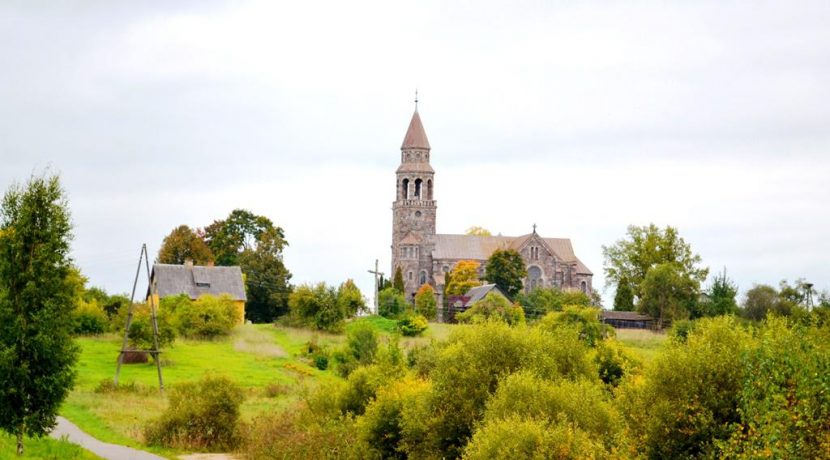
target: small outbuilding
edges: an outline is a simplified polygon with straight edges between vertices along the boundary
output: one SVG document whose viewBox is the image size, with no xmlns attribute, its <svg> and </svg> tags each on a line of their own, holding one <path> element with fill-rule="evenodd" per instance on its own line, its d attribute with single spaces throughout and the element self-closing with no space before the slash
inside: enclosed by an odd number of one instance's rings
<svg viewBox="0 0 830 460">
<path fill-rule="evenodd" d="M 656 323 L 652 317 L 635 312 L 627 311 L 615 311 L 603 310 L 600 315 L 602 323 L 610 325 L 615 328 L 622 329 L 654 329 Z"/>
<path fill-rule="evenodd" d="M 218 296 L 225 295 L 230 296 L 238 310 L 239 316 L 244 321 L 245 302 L 247 300 L 242 272 L 240 266 L 194 266 L 190 261 L 183 265 L 167 264 L 154 264 L 151 275 L 151 282 L 155 292 L 154 299 L 157 306 L 161 298 L 184 294 L 192 300 L 196 300 L 201 296 L 207 294 Z M 146 296 L 150 298 L 150 288 Z"/>
<path fill-rule="evenodd" d="M 456 314 L 464 312 L 478 302 L 484 299 L 491 292 L 504 298 L 510 300 L 494 283 L 474 287 L 469 290 L 462 296 L 448 296 L 448 302 L 449 318 L 445 318 L 448 322 L 454 322 Z"/>
</svg>

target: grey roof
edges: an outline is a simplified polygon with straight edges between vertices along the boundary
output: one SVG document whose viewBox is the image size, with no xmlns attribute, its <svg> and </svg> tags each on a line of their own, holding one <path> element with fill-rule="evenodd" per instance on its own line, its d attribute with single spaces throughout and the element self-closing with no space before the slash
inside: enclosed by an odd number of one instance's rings
<svg viewBox="0 0 830 460">
<path fill-rule="evenodd" d="M 466 303 L 466 305 L 470 306 L 486 297 L 490 292 L 494 292 L 506 298 L 508 297 L 494 284 L 488 284 L 471 288 L 464 296 L 470 298 Z"/>
<path fill-rule="evenodd" d="M 506 236 L 490 236 L 443 234 L 435 234 L 435 248 L 433 252 L 433 259 L 468 260 L 486 261 L 496 249 L 513 249 L 518 250 L 533 234 L 522 235 L 518 237 Z M 543 238 L 539 237 L 557 257 L 564 262 L 577 264 L 577 274 L 593 274 L 575 255 L 570 239 L 564 238 Z"/>
<path fill-rule="evenodd" d="M 647 321 L 654 319 L 652 317 L 635 312 L 629 311 L 617 311 L 603 310 L 601 313 L 601 319 L 619 320 L 640 321 Z"/>
<path fill-rule="evenodd" d="M 219 295 L 226 294 L 235 300 L 247 301 L 241 268 L 237 266 L 194 266 L 188 265 L 154 264 L 151 277 L 155 281 L 157 293 L 161 297 L 172 295 L 187 294 L 191 299 L 195 299 L 204 294 Z"/>
</svg>

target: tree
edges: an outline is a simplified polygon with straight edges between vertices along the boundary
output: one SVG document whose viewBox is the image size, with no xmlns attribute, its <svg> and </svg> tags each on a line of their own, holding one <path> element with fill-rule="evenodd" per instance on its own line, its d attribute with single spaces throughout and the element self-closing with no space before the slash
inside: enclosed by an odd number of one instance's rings
<svg viewBox="0 0 830 460">
<path fill-rule="evenodd" d="M 798 304 L 789 297 L 781 296 L 779 292 L 771 286 L 767 285 L 755 285 L 747 291 L 742 313 L 744 317 L 757 321 L 764 319 L 770 312 L 783 316 L 789 316 L 799 309 Z"/>
<path fill-rule="evenodd" d="M 736 300 L 737 290 L 737 286 L 726 276 L 726 269 L 720 274 L 716 275 L 710 287 L 706 290 L 705 295 L 695 311 L 692 312 L 692 318 L 696 318 L 706 316 L 717 316 L 721 315 L 734 314 L 738 312 L 738 308 Z"/>
<path fill-rule="evenodd" d="M 0 203 L 0 428 L 16 437 L 18 456 L 23 454 L 23 436 L 45 436 L 54 425 L 58 409 L 72 387 L 76 373 L 74 367 L 79 351 L 71 338 L 73 293 L 68 281 L 71 271 L 70 252 L 71 225 L 67 199 L 57 176 L 31 177 L 25 187 L 11 186 Z"/>
<path fill-rule="evenodd" d="M 477 236 L 492 236 L 491 232 L 488 230 L 482 227 L 478 226 L 470 226 L 466 231 L 466 235 Z"/>
<path fill-rule="evenodd" d="M 160 248 L 157 259 L 158 263 L 169 264 L 184 264 L 186 260 L 190 260 L 197 265 L 206 265 L 214 261 L 214 257 L 213 253 L 206 243 L 201 235 L 186 225 L 181 225 L 173 230 L 170 234 L 165 237 Z"/>
<path fill-rule="evenodd" d="M 341 330 L 345 316 L 338 306 L 336 289 L 321 282 L 315 285 L 302 285 L 296 288 L 289 296 L 289 306 L 292 314 L 302 322 L 321 330 L 336 331 Z"/>
<path fill-rule="evenodd" d="M 288 297 L 291 291 L 289 283 L 291 275 L 283 263 L 282 250 L 288 245 L 282 228 L 274 225 L 272 221 L 266 217 L 256 215 L 247 210 L 235 209 L 226 219 L 215 221 L 205 229 L 205 240 L 215 255 L 218 266 L 239 265 L 246 276 L 246 291 L 248 299 L 246 303 L 246 317 L 254 322 L 269 322 L 288 312 Z"/>
<path fill-rule="evenodd" d="M 662 328 L 664 321 L 686 317 L 698 295 L 699 285 L 696 280 L 684 276 L 674 263 L 662 263 L 649 270 L 641 286 L 641 299 L 637 307 L 640 312 L 657 318 L 658 327 Z"/>
<path fill-rule="evenodd" d="M 634 293 L 630 281 L 624 277 L 618 281 L 614 301 L 614 310 L 619 311 L 634 311 Z"/>
<path fill-rule="evenodd" d="M 348 279 L 339 286 L 337 294 L 337 301 L 339 308 L 344 314 L 347 317 L 352 317 L 361 312 L 366 310 L 366 302 L 362 294 L 359 289 L 351 279 Z"/>
<path fill-rule="evenodd" d="M 401 294 L 405 294 L 405 286 L 403 278 L 402 270 L 399 265 L 395 270 L 393 282 L 392 287 Z"/>
<path fill-rule="evenodd" d="M 675 265 L 679 276 L 695 281 L 699 284 L 705 281 L 708 274 L 708 268 L 700 267 L 701 259 L 699 255 L 693 253 L 689 244 L 680 236 L 675 228 L 668 226 L 663 230 L 651 223 L 648 227 L 628 226 L 627 238 L 619 240 L 612 246 L 603 246 L 604 268 L 607 283 L 619 286 L 620 281 L 628 281 L 636 298 L 642 297 L 642 284 L 649 270 L 660 264 L 671 263 Z"/>
<path fill-rule="evenodd" d="M 593 299 L 583 292 L 575 290 L 565 290 L 555 287 L 542 287 L 537 288 L 526 294 L 522 293 L 519 294 L 517 300 L 524 310 L 527 317 L 533 319 L 540 317 L 551 311 L 562 311 L 566 305 L 589 306 L 593 305 Z"/>
<path fill-rule="evenodd" d="M 409 305 L 404 295 L 394 288 L 388 288 L 379 292 L 378 297 L 378 315 L 389 318 L 394 318 L 405 312 Z"/>
<path fill-rule="evenodd" d="M 504 250 L 498 249 L 492 253 L 487 262 L 486 267 L 485 279 L 494 284 L 512 299 L 520 292 L 523 286 L 523 280 L 527 275 L 527 271 L 523 260 L 521 256 L 517 251 L 510 249 Z"/>
<path fill-rule="evenodd" d="M 416 293 L 415 298 L 415 312 L 429 320 L 434 320 L 437 315 L 435 292 L 433 288 L 428 284 L 423 284 Z"/>
<path fill-rule="evenodd" d="M 508 299 L 502 295 L 491 291 L 481 300 L 475 303 L 465 311 L 456 315 L 456 320 L 460 323 L 479 323 L 489 321 L 502 321 L 510 325 L 521 325 L 525 324 L 525 317 L 524 310 L 518 305 L 513 303 Z"/>
<path fill-rule="evenodd" d="M 449 273 L 450 281 L 447 283 L 445 291 L 447 296 L 460 296 L 465 294 L 473 287 L 481 285 L 478 276 L 478 269 L 480 265 L 478 262 L 471 260 L 462 260 L 457 263 Z"/>
</svg>

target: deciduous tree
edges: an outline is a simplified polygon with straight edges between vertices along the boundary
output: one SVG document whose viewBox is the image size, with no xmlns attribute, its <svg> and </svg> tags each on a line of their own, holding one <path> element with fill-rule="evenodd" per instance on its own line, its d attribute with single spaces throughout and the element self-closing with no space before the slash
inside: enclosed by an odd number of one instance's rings
<svg viewBox="0 0 830 460">
<path fill-rule="evenodd" d="M 492 236 L 491 232 L 488 230 L 482 227 L 478 226 L 471 226 L 466 230 L 466 234 L 468 235 L 477 236 Z"/>
<path fill-rule="evenodd" d="M 478 262 L 471 260 L 462 260 L 457 263 L 449 273 L 450 280 L 446 287 L 446 296 L 457 296 L 464 295 L 470 288 L 481 285 L 478 275 L 478 269 L 480 265 Z"/>
<path fill-rule="evenodd" d="M 205 265 L 214 261 L 214 257 L 213 253 L 206 243 L 201 235 L 186 225 L 181 225 L 173 230 L 170 234 L 165 237 L 158 254 L 157 261 L 164 264 L 184 264 L 186 260 L 190 260 L 197 265 Z"/>
<path fill-rule="evenodd" d="M 425 317 L 426 319 L 431 320 L 435 319 L 437 315 L 437 310 L 436 308 L 437 302 L 434 289 L 428 284 L 423 284 L 416 293 L 415 300 L 415 309 L 416 313 Z"/>
<path fill-rule="evenodd" d="M 504 250 L 498 249 L 489 257 L 486 265 L 485 278 L 489 282 L 494 283 L 507 295 L 512 298 L 521 291 L 523 284 L 523 280 L 527 275 L 527 271 L 523 260 L 521 256 L 517 251 L 510 249 Z"/>
<path fill-rule="evenodd" d="M 71 225 L 67 199 L 57 176 L 31 177 L 25 187 L 13 186 L 7 191 L 0 206 L 0 427 L 16 437 L 18 455 L 23 454 L 23 436 L 43 436 L 54 426 L 58 409 L 72 386 L 75 378 L 74 365 L 78 356 L 78 349 L 71 339 L 73 290 L 70 284 L 71 263 L 70 256 Z"/>
<path fill-rule="evenodd" d="M 668 226 L 662 230 L 653 224 L 644 227 L 628 226 L 627 237 L 618 241 L 613 246 L 603 246 L 604 268 L 607 284 L 619 285 L 621 280 L 629 282 L 635 297 L 643 297 L 642 284 L 649 270 L 660 264 L 670 263 L 675 265 L 675 270 L 679 276 L 700 283 L 704 282 L 708 274 L 708 268 L 700 267 L 701 259 L 699 255 L 693 253 L 689 244 L 680 236 L 675 228 Z"/>
<path fill-rule="evenodd" d="M 676 265 L 672 263 L 662 263 L 649 270 L 641 286 L 641 298 L 637 308 L 640 312 L 657 318 L 658 327 L 662 327 L 665 320 L 687 317 L 699 293 L 699 283 L 695 280 L 683 275 Z"/>
</svg>

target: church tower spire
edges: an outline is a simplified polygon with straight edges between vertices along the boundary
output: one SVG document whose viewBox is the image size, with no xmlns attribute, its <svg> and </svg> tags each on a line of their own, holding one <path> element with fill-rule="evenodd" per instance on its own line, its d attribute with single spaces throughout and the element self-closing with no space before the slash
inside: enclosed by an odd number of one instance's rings
<svg viewBox="0 0 830 460">
<path fill-rule="evenodd" d="M 434 171 L 430 164 L 430 146 L 417 107 L 417 91 L 416 93 L 416 106 L 401 146 L 401 161 L 396 173 L 396 200 L 393 204 L 392 274 L 399 267 L 402 271 L 407 299 L 411 299 L 422 284 L 434 284 L 432 277 L 432 253 L 436 230 L 435 225 L 437 204 L 433 197 L 434 181 Z"/>
</svg>

